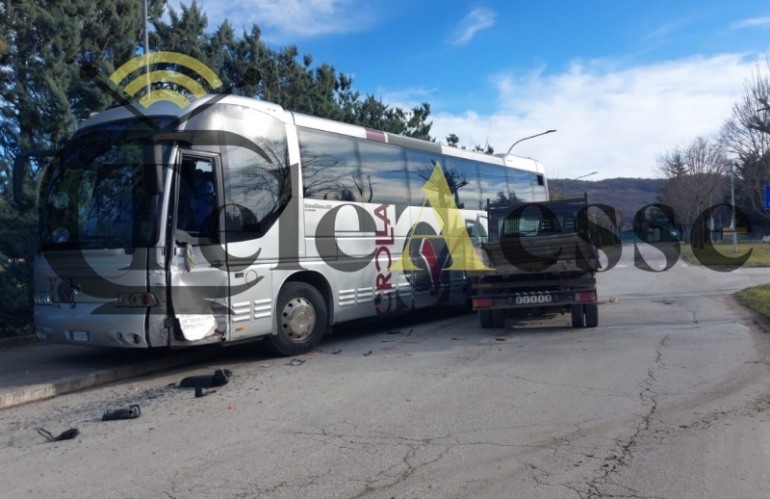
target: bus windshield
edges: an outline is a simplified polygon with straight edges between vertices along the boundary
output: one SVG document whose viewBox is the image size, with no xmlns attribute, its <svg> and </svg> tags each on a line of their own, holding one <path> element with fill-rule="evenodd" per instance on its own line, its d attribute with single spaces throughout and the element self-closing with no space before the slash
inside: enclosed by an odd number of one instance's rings
<svg viewBox="0 0 770 499">
<path fill-rule="evenodd" d="M 63 151 L 58 161 L 46 175 L 41 193 L 41 249 L 97 249 L 146 247 L 152 245 L 157 237 L 158 200 L 154 178 L 157 166 L 148 162 L 153 146 L 151 135 L 158 130 L 141 120 L 127 120 L 81 131 Z"/>
</svg>

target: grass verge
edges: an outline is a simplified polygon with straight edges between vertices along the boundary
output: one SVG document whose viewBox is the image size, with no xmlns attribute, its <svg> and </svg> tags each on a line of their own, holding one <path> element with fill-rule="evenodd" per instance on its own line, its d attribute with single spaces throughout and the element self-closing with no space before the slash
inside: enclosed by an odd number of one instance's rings
<svg viewBox="0 0 770 499">
<path fill-rule="evenodd" d="M 740 304 L 753 311 L 757 316 L 759 324 L 763 327 L 766 332 L 770 332 L 770 284 L 744 289 L 738 292 L 734 295 L 736 299 Z"/>
<path fill-rule="evenodd" d="M 733 253 L 731 242 L 713 242 L 714 249 L 720 254 L 712 258 L 701 256 L 701 261 L 694 256 L 691 246 L 683 243 L 681 246 L 681 258 L 689 264 L 697 265 L 716 266 L 723 265 L 724 261 L 719 256 L 731 258 L 741 257 L 751 250 L 751 255 L 744 265 L 744 267 L 770 267 L 770 244 L 766 244 L 757 242 L 742 242 L 737 245 L 737 252 Z"/>
</svg>

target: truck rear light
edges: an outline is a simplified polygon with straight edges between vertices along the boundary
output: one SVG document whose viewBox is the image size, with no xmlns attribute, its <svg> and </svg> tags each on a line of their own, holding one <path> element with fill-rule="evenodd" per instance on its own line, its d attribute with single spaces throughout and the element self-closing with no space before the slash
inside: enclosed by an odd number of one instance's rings
<svg viewBox="0 0 770 499">
<path fill-rule="evenodd" d="M 587 292 L 580 292 L 576 293 L 575 299 L 577 302 L 584 303 L 588 302 L 588 303 L 596 301 L 596 291 L 589 291 Z"/>
<path fill-rule="evenodd" d="M 476 309 L 490 308 L 493 306 L 493 302 L 492 298 L 474 298 L 473 301 L 473 308 Z"/>
</svg>

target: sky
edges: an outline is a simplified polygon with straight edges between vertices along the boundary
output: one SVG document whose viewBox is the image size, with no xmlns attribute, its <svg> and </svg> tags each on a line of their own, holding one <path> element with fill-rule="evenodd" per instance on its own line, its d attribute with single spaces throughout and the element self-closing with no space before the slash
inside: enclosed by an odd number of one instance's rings
<svg viewBox="0 0 770 499">
<path fill-rule="evenodd" d="M 511 152 L 541 160 L 549 177 L 594 180 L 619 177 L 658 178 L 658 158 L 671 149 L 690 145 L 698 136 L 716 137 L 745 92 L 745 85 L 755 74 L 770 74 L 770 2 L 755 0 L 644 0 L 541 0 L 537 1 L 377 0 L 197 0 L 213 30 L 227 18 L 239 33 L 257 23 L 265 42 L 273 49 L 295 44 L 301 54 L 311 54 L 315 64 L 327 63 L 354 79 L 354 89 L 381 99 L 386 104 L 408 109 L 425 101 L 431 105 L 432 136 L 443 143 L 453 132 L 464 146 L 491 145 L 497 154 L 507 151 L 515 141 L 554 128 L 557 132 L 519 142 Z"/>
</svg>

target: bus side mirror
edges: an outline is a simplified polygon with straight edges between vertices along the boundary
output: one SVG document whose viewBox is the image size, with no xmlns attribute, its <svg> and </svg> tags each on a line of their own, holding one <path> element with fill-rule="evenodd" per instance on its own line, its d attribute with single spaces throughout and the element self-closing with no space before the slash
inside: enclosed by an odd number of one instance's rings
<svg viewBox="0 0 770 499">
<path fill-rule="evenodd" d="M 52 157 L 58 155 L 59 150 L 38 150 L 21 153 L 14 159 L 13 170 L 13 203 L 16 208 L 20 210 L 25 210 L 32 203 L 25 199 L 23 190 L 24 184 L 24 179 L 27 172 L 27 165 L 32 158 L 39 158 Z"/>
</svg>

